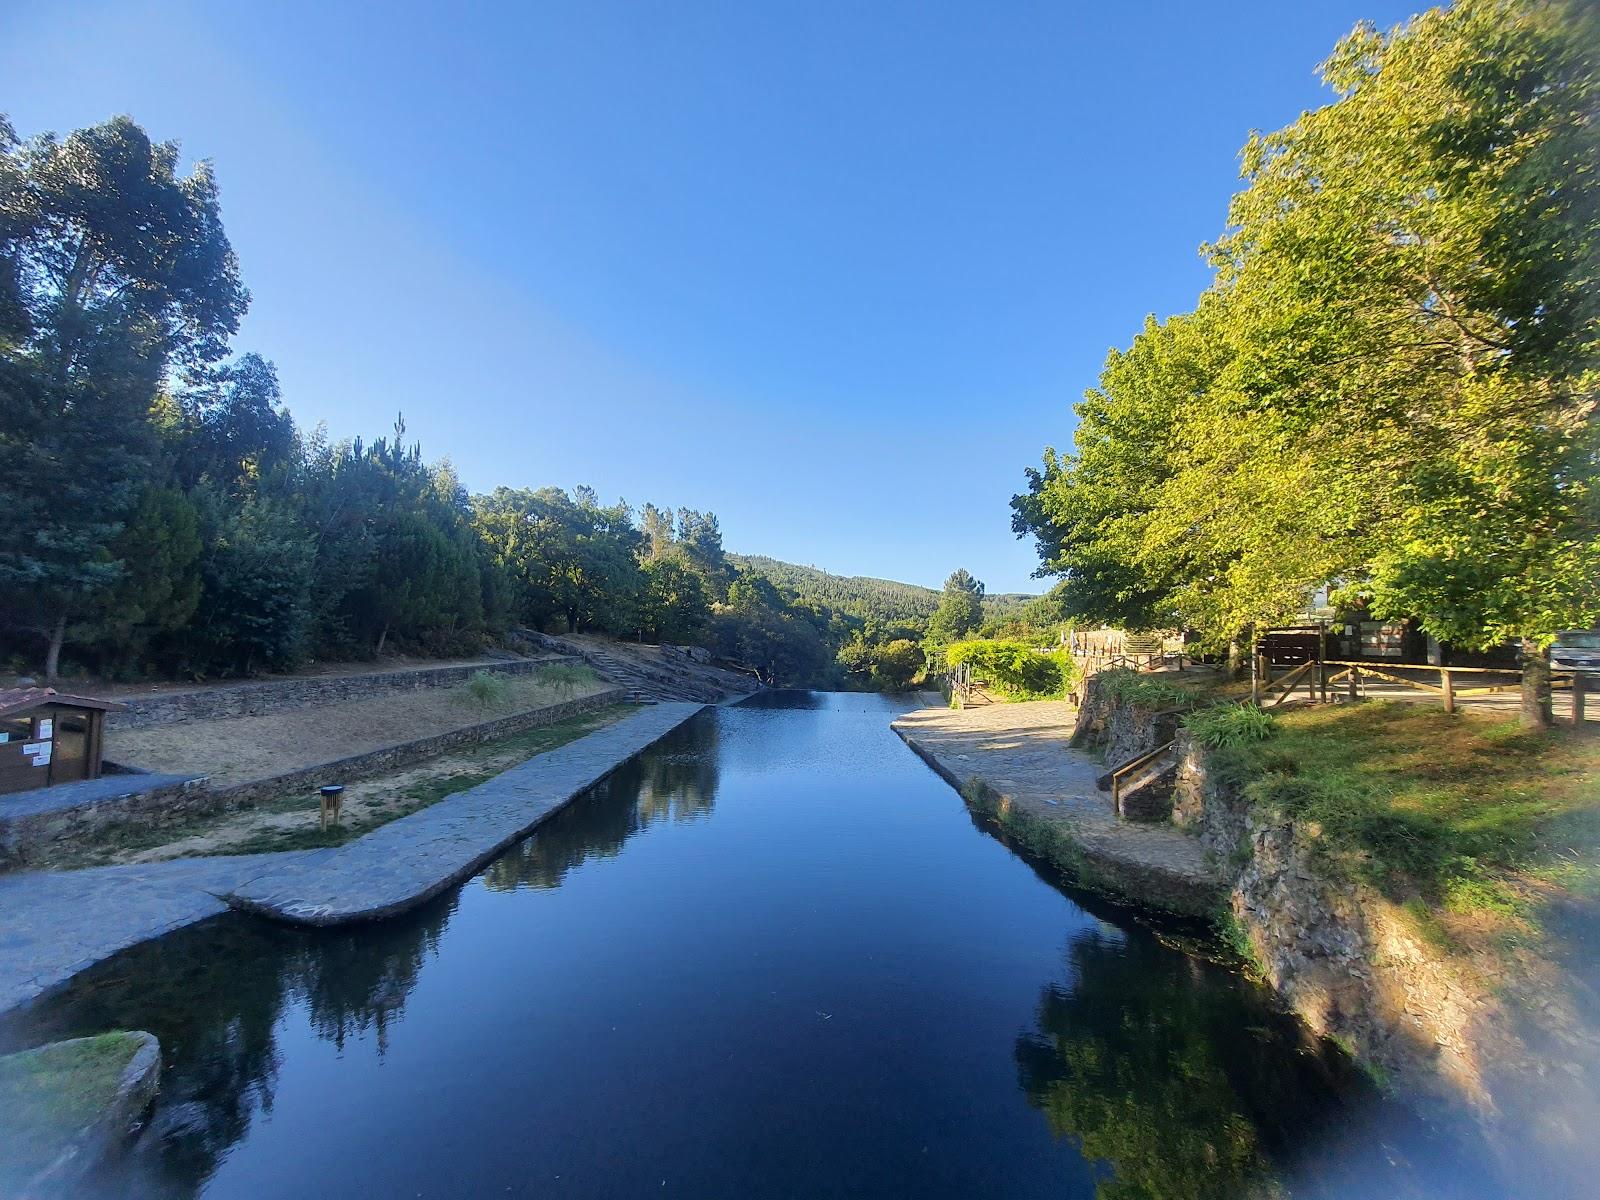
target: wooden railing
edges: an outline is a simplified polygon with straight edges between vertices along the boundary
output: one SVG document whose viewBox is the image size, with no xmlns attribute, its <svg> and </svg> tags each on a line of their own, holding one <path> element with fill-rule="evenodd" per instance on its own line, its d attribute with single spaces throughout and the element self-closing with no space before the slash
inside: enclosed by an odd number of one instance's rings
<svg viewBox="0 0 1600 1200">
<path fill-rule="evenodd" d="M 1120 802 L 1123 787 L 1132 774 L 1163 756 L 1171 750 L 1174 743 L 1169 741 L 1139 756 L 1124 763 L 1110 772 L 1110 787 L 1113 812 L 1120 815 Z"/>
</svg>

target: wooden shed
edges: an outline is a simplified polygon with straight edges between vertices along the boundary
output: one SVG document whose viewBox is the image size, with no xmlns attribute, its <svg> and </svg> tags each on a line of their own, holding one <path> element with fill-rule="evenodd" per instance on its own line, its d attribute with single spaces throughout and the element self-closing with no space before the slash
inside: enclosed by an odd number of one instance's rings
<svg viewBox="0 0 1600 1200">
<path fill-rule="evenodd" d="M 57 693 L 53 688 L 28 687 L 0 690 L 0 795 L 100 777 L 101 773 L 105 714 L 125 707 L 117 702 Z"/>
</svg>

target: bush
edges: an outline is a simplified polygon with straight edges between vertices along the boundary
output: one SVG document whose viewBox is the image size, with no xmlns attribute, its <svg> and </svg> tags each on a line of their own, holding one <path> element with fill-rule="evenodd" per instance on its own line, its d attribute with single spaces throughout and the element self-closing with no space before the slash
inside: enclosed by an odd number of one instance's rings
<svg viewBox="0 0 1600 1200">
<path fill-rule="evenodd" d="M 595 677 L 593 672 L 588 666 L 574 663 L 554 663 L 540 668 L 538 678 L 541 683 L 553 687 L 564 699 L 571 698 L 579 686 L 585 685 L 594 681 Z"/>
<path fill-rule="evenodd" d="M 1203 709 L 1184 718 L 1183 725 L 1198 742 L 1210 748 L 1235 747 L 1265 740 L 1276 732 L 1276 724 L 1272 715 L 1253 704 L 1225 704 Z"/>
<path fill-rule="evenodd" d="M 506 701 L 510 693 L 509 683 L 503 676 L 486 671 L 480 670 L 473 673 L 467 682 L 467 690 L 472 701 L 485 709 L 499 706 Z"/>
<path fill-rule="evenodd" d="M 1039 650 L 1022 642 L 973 639 L 954 643 L 946 648 L 946 661 L 953 667 L 965 664 L 971 668 L 974 678 L 1010 700 L 1058 699 L 1065 696 L 1074 678 L 1075 667 L 1069 652 Z"/>
</svg>

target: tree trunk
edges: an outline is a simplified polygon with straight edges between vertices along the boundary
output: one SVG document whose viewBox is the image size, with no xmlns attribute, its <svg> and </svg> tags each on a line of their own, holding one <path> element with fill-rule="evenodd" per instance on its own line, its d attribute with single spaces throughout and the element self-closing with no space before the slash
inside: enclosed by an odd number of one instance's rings
<svg viewBox="0 0 1600 1200">
<path fill-rule="evenodd" d="M 1229 640 L 1227 655 L 1226 677 L 1231 681 L 1236 681 L 1242 678 L 1244 673 L 1244 648 L 1240 639 L 1236 637 Z"/>
<path fill-rule="evenodd" d="M 381 633 L 376 646 L 375 655 L 381 655 L 385 646 L 387 635 L 389 628 L 388 624 L 386 623 Z"/>
<path fill-rule="evenodd" d="M 52 683 L 57 680 L 59 672 L 59 660 L 64 641 L 67 618 L 64 610 L 58 616 L 50 635 L 50 639 L 44 666 L 46 683 Z"/>
<path fill-rule="evenodd" d="M 1523 728 L 1540 729 L 1549 727 L 1552 721 L 1551 673 L 1548 648 L 1537 644 L 1530 639 L 1524 639 L 1520 718 Z"/>
</svg>

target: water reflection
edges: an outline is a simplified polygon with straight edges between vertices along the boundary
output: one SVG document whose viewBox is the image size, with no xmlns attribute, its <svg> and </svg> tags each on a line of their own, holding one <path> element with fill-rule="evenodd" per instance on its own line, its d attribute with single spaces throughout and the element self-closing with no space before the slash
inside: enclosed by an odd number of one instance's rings
<svg viewBox="0 0 1600 1200">
<path fill-rule="evenodd" d="M 1504 1195 L 1487 1177 L 1488 1159 L 1476 1162 L 1472 1139 L 1426 1127 L 1410 1113 L 1386 1102 L 1334 1047 L 1313 1039 L 1244 980 L 1164 949 L 1147 933 L 1100 926 L 1087 929 L 1067 946 L 1066 982 L 1042 990 L 1035 1028 L 1018 1038 L 1015 1052 L 1022 1086 L 1058 1136 L 1075 1139 L 1086 1156 L 1103 1161 L 1108 1173 L 1097 1188 L 1097 1200 L 1224 1200 L 1277 1196 L 1429 1198 Z"/>
<path fill-rule="evenodd" d="M 613 858 L 630 838 L 659 821 L 693 821 L 707 816 L 713 808 L 718 784 L 717 726 L 713 720 L 699 720 L 691 727 L 678 730 L 646 754 L 629 761 L 540 826 L 535 835 L 509 850 L 486 869 L 482 880 L 493 891 L 511 891 L 521 887 L 556 888 L 569 872 L 592 858 Z"/>
<path fill-rule="evenodd" d="M 260 1115 L 272 1112 L 280 1062 L 278 1032 L 289 1008 L 303 1003 L 315 1035 L 343 1050 L 348 1038 L 373 1032 L 380 1057 L 386 1049 L 388 1029 L 398 1018 L 454 907 L 441 900 L 410 919 L 334 931 L 305 932 L 229 915 L 134 947 L 80 976 L 65 993 L 0 1023 L 0 1051 L 115 1028 L 140 1028 L 156 1033 L 164 1050 L 160 1103 L 126 1159 L 114 1160 L 89 1186 L 91 1195 L 190 1196 Z"/>
<path fill-rule="evenodd" d="M 965 818 L 967 809 L 886 727 L 897 699 L 784 693 L 698 717 L 558 814 L 464 889 L 395 920 L 315 933 L 231 916 L 131 950 L 82 977 L 66 992 L 0 1024 L 0 1050 L 119 1026 L 151 1029 L 164 1043 L 163 1093 L 131 1156 L 102 1172 L 91 1195 L 101 1198 L 507 1195 L 878 1196 L 1205 1200 L 1289 1194 L 1328 1199 L 1494 1196 L 1489 1173 L 1454 1143 L 1391 1110 L 1336 1052 L 1310 1042 L 1247 981 L 1174 951 L 1115 909 L 1043 886 Z"/>
</svg>

